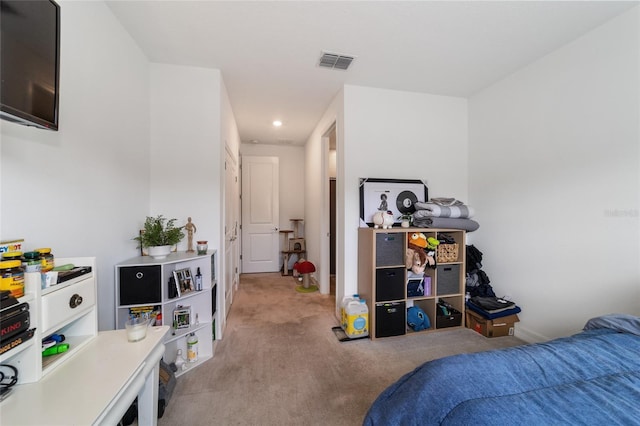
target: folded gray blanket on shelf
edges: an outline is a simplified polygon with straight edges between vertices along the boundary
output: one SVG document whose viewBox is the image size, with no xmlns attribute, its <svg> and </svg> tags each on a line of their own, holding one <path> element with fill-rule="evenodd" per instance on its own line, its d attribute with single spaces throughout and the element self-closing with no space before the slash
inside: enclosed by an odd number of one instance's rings
<svg viewBox="0 0 640 426">
<path fill-rule="evenodd" d="M 473 232 L 479 228 L 478 222 L 467 218 L 454 218 L 432 217 L 422 217 L 416 218 L 416 213 L 413 214 L 414 219 L 412 224 L 416 227 L 433 228 L 439 228 L 460 229 L 469 232 Z"/>
<path fill-rule="evenodd" d="M 456 206 L 463 205 L 464 203 L 454 198 L 447 198 L 443 197 L 433 198 L 433 196 L 430 200 L 431 203 L 433 203 L 437 204 L 441 206 Z"/>
<path fill-rule="evenodd" d="M 461 218 L 472 218 L 475 212 L 472 207 L 462 204 L 460 205 L 444 206 L 431 202 L 416 202 L 414 205 L 416 209 L 415 213 L 419 215 L 419 217 L 438 217 Z"/>
</svg>

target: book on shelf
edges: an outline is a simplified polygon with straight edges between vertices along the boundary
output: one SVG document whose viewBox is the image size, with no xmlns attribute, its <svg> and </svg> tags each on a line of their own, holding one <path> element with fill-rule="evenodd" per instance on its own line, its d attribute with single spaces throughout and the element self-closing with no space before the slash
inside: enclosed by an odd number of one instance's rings
<svg viewBox="0 0 640 426">
<path fill-rule="evenodd" d="M 160 312 L 160 306 L 155 305 L 150 305 L 146 306 L 130 307 L 129 310 L 129 318 L 139 318 L 146 319 L 155 318 Z"/>
</svg>

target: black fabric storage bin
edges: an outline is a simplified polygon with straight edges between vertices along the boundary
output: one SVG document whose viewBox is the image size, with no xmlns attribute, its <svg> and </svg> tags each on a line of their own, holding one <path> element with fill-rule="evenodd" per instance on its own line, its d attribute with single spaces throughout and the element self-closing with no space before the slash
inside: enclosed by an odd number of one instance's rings
<svg viewBox="0 0 640 426">
<path fill-rule="evenodd" d="M 460 265 L 458 264 L 453 265 L 449 264 L 442 264 L 437 266 L 437 295 L 456 294 L 461 293 L 460 284 Z"/>
<path fill-rule="evenodd" d="M 119 293 L 120 305 L 144 304 L 161 303 L 161 265 L 155 265 L 153 266 L 135 266 L 119 268 Z"/>
<path fill-rule="evenodd" d="M 403 266 L 398 268 L 385 268 L 376 270 L 376 302 L 396 300 L 405 298 L 405 270 Z"/>
<path fill-rule="evenodd" d="M 437 309 L 436 316 L 436 328 L 439 329 L 443 328 L 460 326 L 462 323 L 462 313 L 453 308 L 449 308 L 450 314 L 446 315 L 442 314 L 442 313 L 438 307 L 435 308 Z"/>
<path fill-rule="evenodd" d="M 404 265 L 405 263 L 405 254 L 406 250 L 405 246 L 404 233 L 376 233 L 376 267 Z"/>
<path fill-rule="evenodd" d="M 406 302 L 401 302 L 377 304 L 376 303 L 375 338 L 402 335 L 406 334 Z"/>
</svg>

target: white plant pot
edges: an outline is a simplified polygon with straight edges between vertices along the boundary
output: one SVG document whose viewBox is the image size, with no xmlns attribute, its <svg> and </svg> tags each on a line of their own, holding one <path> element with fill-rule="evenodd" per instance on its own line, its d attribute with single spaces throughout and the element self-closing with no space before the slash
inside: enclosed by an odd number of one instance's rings
<svg viewBox="0 0 640 426">
<path fill-rule="evenodd" d="M 170 245 L 166 245 L 164 246 L 156 246 L 148 247 L 148 254 L 155 259 L 161 259 L 166 258 L 169 254 L 171 250 L 171 246 Z"/>
</svg>

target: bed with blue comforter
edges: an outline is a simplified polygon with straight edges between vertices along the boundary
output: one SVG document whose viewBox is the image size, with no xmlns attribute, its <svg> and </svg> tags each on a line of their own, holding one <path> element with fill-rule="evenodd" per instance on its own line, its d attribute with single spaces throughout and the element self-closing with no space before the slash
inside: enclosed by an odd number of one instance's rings
<svg viewBox="0 0 640 426">
<path fill-rule="evenodd" d="M 456 355 L 427 362 L 402 378 L 382 392 L 370 408 L 364 420 L 364 425 L 574 425 L 640 425 L 640 318 L 627 315 L 608 315 L 589 320 L 581 333 L 547 342 L 478 353 Z"/>
</svg>

